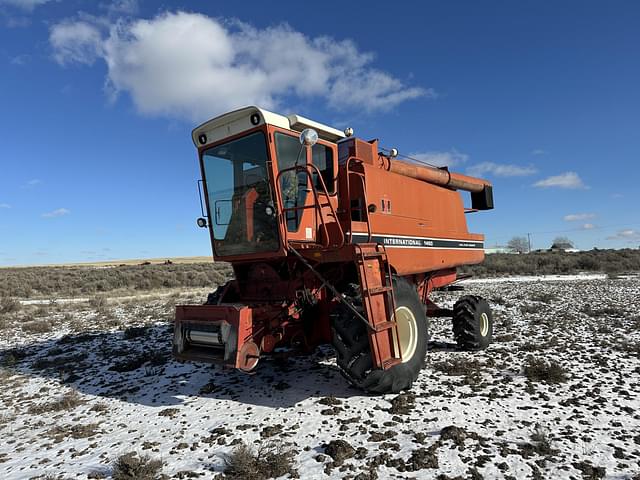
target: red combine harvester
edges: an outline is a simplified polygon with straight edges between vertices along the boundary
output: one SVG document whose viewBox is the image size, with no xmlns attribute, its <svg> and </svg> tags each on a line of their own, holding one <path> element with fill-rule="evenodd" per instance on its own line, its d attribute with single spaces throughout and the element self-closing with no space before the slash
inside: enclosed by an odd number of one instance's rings
<svg viewBox="0 0 640 480">
<path fill-rule="evenodd" d="M 194 129 L 192 136 L 199 153 L 206 213 L 197 223 L 209 229 L 215 259 L 231 262 L 236 278 L 211 293 L 205 305 L 177 305 L 173 351 L 177 359 L 220 363 L 247 372 L 254 370 L 262 356 L 279 351 L 308 353 L 321 344 L 333 344 L 342 374 L 354 385 L 371 392 L 397 392 L 410 387 L 424 365 L 428 339 L 428 317 L 452 316 L 454 337 L 461 349 L 485 349 L 492 340 L 492 315 L 486 300 L 476 296 L 462 296 L 451 310 L 439 308 L 429 298 L 431 291 L 454 283 L 458 266 L 481 263 L 484 257 L 484 235 L 468 233 L 465 214 L 494 208 L 491 183 L 416 162 L 398 160 L 397 150 L 382 153 L 377 140 L 364 141 L 353 136 L 351 128 L 343 132 L 296 115 L 285 117 L 251 106 L 219 116 Z M 459 190 L 471 192 L 471 208 L 465 208 Z"/>
</svg>

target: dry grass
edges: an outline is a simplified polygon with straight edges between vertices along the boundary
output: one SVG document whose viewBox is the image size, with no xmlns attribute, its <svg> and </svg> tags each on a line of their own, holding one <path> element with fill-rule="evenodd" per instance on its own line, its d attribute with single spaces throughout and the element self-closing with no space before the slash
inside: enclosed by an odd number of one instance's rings
<svg viewBox="0 0 640 480">
<path fill-rule="evenodd" d="M 44 356 L 36 360 L 31 366 L 33 369 L 40 370 L 44 370 L 53 368 L 64 367 L 70 368 L 72 365 L 77 367 L 78 363 L 88 357 L 88 352 L 80 352 L 78 353 L 50 357 Z"/>
<path fill-rule="evenodd" d="M 546 360 L 529 356 L 526 361 L 527 362 L 524 368 L 524 373 L 527 378 L 532 381 L 542 381 L 548 383 L 561 383 L 567 380 L 567 370 L 554 360 L 546 361 Z"/>
<path fill-rule="evenodd" d="M 12 313 L 17 312 L 21 309 L 21 305 L 19 301 L 14 298 L 8 297 L 4 297 L 0 299 L 0 314 Z"/>
<path fill-rule="evenodd" d="M 529 303 L 521 306 L 520 309 L 523 314 L 534 314 L 539 313 L 543 310 L 543 306 L 539 304 L 533 303 Z"/>
<path fill-rule="evenodd" d="M 595 249 L 588 251 L 574 253 L 552 252 L 534 252 L 527 254 L 491 254 L 486 256 L 484 262 L 479 265 L 463 267 L 461 271 L 478 276 L 488 276 L 508 274 L 525 275 L 572 274 L 583 272 L 601 272 L 606 273 L 613 277 L 621 273 L 640 272 L 640 249 L 605 250 Z"/>
<path fill-rule="evenodd" d="M 149 333 L 150 327 L 148 326 L 136 326 L 130 327 L 125 329 L 123 334 L 125 339 L 132 339 L 145 336 Z"/>
<path fill-rule="evenodd" d="M 98 423 L 92 423 L 90 424 L 58 425 L 45 432 L 45 435 L 50 438 L 55 442 L 58 443 L 68 438 L 78 439 L 89 438 L 101 433 L 98 429 Z"/>
<path fill-rule="evenodd" d="M 293 477 L 297 474 L 293 469 L 293 462 L 294 452 L 280 444 L 267 444 L 263 445 L 255 452 L 249 447 L 243 443 L 234 449 L 230 455 L 226 456 L 224 473 L 227 478 L 234 480 L 265 480 L 278 477 L 289 474 Z"/>
<path fill-rule="evenodd" d="M 47 333 L 52 332 L 53 328 L 51 324 L 48 320 L 41 319 L 37 319 L 22 323 L 22 331 L 29 333 Z"/>
<path fill-rule="evenodd" d="M 482 364 L 478 361 L 473 359 L 459 358 L 433 363 L 432 368 L 445 374 L 451 376 L 459 376 L 468 375 L 480 371 Z"/>
<path fill-rule="evenodd" d="M 212 287 L 223 283 L 231 277 L 232 272 L 229 264 L 223 263 L 144 265 L 126 265 L 109 268 L 81 267 L 43 267 L 3 268 L 0 286 L 0 297 L 40 298 L 94 296 L 109 293 L 129 294 L 162 289 L 182 287 Z M 9 306 L 9 300 L 4 300 Z"/>
<path fill-rule="evenodd" d="M 160 477 L 163 465 L 163 461 L 152 459 L 146 455 L 139 456 L 135 451 L 119 456 L 113 463 L 113 471 L 112 476 L 113 480 L 154 480 Z"/>
<path fill-rule="evenodd" d="M 68 392 L 60 398 L 52 402 L 41 404 L 37 404 L 33 405 L 29 408 L 28 413 L 38 415 L 46 413 L 70 410 L 78 406 L 84 402 L 79 394 L 75 391 Z"/>
<path fill-rule="evenodd" d="M 90 307 L 91 307 L 99 313 L 103 313 L 107 311 L 108 301 L 105 295 L 97 295 L 89 299 L 88 303 Z"/>
</svg>

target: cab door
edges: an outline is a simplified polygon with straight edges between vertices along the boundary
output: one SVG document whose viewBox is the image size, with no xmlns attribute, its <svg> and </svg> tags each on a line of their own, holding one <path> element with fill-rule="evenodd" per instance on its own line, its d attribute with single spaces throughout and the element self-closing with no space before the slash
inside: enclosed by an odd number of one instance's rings
<svg viewBox="0 0 640 480">
<path fill-rule="evenodd" d="M 308 242 L 316 242 L 316 218 L 313 193 L 310 176 L 306 173 L 306 169 L 292 170 L 294 166 L 305 167 L 309 159 L 309 148 L 300 144 L 299 137 L 292 132 L 274 130 L 275 153 L 277 161 L 278 179 L 281 203 L 288 240 Z"/>
</svg>

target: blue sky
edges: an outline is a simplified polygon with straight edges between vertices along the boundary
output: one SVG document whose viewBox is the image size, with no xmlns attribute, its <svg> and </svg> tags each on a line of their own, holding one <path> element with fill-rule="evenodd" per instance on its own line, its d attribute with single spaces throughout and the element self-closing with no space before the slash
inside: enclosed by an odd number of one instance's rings
<svg viewBox="0 0 640 480">
<path fill-rule="evenodd" d="M 412 2 L 404 7 L 396 2 L 369 3 L 365 9 L 343 1 L 314 5 L 297 2 L 99 2 L 58 0 L 0 0 L 0 265 L 71 262 L 122 258 L 209 255 L 208 234 L 194 225 L 199 212 L 196 184 L 199 170 L 189 131 L 199 122 L 237 106 L 258 103 L 281 113 L 296 113 L 343 128 L 349 124 L 361 138 L 381 138 L 381 144 L 435 163 L 449 163 L 453 170 L 482 175 L 494 182 L 496 210 L 469 215 L 470 230 L 486 233 L 488 245 L 506 243 L 511 237 L 531 232 L 534 249 L 547 246 L 556 235 L 567 235 L 581 248 L 639 246 L 640 119 L 640 5 L 636 2 Z"/>
</svg>

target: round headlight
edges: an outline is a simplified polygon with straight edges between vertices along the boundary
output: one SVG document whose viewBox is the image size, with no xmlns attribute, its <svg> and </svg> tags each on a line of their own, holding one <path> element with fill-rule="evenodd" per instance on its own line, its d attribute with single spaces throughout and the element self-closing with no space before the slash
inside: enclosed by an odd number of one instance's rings
<svg viewBox="0 0 640 480">
<path fill-rule="evenodd" d="M 307 146 L 312 146 L 316 144 L 318 140 L 318 133 L 314 129 L 308 128 L 302 131 L 300 135 L 300 144 Z"/>
</svg>

